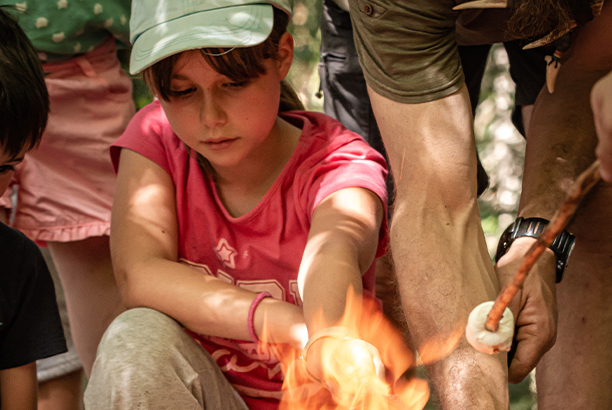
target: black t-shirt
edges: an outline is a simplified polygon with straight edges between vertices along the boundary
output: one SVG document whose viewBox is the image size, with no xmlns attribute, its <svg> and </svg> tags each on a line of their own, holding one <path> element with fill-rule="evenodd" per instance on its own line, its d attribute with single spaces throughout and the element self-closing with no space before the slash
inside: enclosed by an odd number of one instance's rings
<svg viewBox="0 0 612 410">
<path fill-rule="evenodd" d="M 20 232 L 0 223 L 0 370 L 22 366 L 40 359 L 62 353 L 67 351 L 65 340 L 57 305 L 52 279 L 41 253 L 37 246 Z"/>
</svg>

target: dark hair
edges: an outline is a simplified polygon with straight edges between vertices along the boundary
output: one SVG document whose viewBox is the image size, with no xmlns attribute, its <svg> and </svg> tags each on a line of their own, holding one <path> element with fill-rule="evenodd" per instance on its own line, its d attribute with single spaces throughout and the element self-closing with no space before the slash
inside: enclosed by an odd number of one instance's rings
<svg viewBox="0 0 612 410">
<path fill-rule="evenodd" d="M 14 159 L 24 148 L 31 149 L 38 144 L 46 125 L 49 111 L 49 99 L 41 64 L 33 46 L 14 18 L 5 11 L 15 7 L 0 6 L 0 147 Z"/>
<path fill-rule="evenodd" d="M 265 74 L 264 60 L 272 58 L 277 59 L 279 43 L 288 26 L 289 18 L 286 13 L 273 6 L 274 14 L 274 24 L 271 34 L 263 43 L 255 46 L 230 49 L 226 48 L 200 48 L 204 60 L 217 72 L 236 82 L 241 82 L 253 79 Z M 143 71 L 143 79 L 155 94 L 167 101 L 172 97 L 171 84 L 172 73 L 176 63 L 180 56 L 180 53 L 168 57 Z M 284 80 L 281 84 L 281 100 L 279 111 L 297 110 L 304 110 L 303 106 L 296 94 Z"/>
</svg>

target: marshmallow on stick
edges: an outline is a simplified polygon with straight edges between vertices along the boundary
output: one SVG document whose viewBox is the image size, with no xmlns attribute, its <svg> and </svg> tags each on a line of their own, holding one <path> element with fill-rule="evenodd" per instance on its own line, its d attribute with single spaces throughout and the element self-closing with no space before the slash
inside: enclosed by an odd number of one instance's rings
<svg viewBox="0 0 612 410">
<path fill-rule="evenodd" d="M 509 308 L 505 309 L 496 332 L 492 332 L 486 329 L 485 325 L 490 311 L 495 301 L 487 301 L 474 308 L 470 314 L 468 320 L 468 324 L 466 328 L 466 337 L 469 343 L 478 351 L 489 354 L 494 354 L 503 351 L 509 351 L 512 343 L 514 330 L 514 318 L 512 313 Z"/>
</svg>

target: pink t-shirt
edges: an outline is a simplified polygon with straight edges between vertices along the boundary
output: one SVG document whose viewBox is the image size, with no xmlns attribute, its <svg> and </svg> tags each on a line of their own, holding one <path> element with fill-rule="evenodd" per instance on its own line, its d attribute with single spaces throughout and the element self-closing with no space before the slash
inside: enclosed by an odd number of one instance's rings
<svg viewBox="0 0 612 410">
<path fill-rule="evenodd" d="M 118 168 L 120 148 L 128 148 L 157 163 L 171 176 L 175 186 L 179 233 L 178 255 L 180 261 L 202 272 L 254 292 L 268 291 L 276 298 L 301 306 L 297 283 L 298 270 L 306 243 L 314 209 L 325 197 L 338 190 L 349 187 L 362 187 L 370 190 L 379 196 L 385 205 L 387 201 L 385 179 L 387 173 L 384 159 L 360 137 L 329 117 L 318 113 L 294 111 L 280 114 L 282 118 L 303 130 L 296 148 L 280 175 L 258 205 L 245 215 L 235 218 L 229 215 L 219 197 L 211 175 L 204 173 L 178 137 L 173 132 L 159 103 L 155 101 L 137 113 L 124 133 L 111 148 L 113 163 Z M 257 345 L 252 342 L 193 335 L 212 356 L 251 409 L 277 409 L 283 377 L 278 359 L 257 352 Z M 364 290 L 374 293 L 374 263 L 363 277 Z M 381 231 L 377 256 L 386 252 L 386 224 Z"/>
</svg>

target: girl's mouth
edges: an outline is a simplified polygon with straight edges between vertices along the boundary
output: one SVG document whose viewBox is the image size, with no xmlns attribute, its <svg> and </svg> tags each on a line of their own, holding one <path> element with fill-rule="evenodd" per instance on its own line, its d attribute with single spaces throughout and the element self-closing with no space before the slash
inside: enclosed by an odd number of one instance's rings
<svg viewBox="0 0 612 410">
<path fill-rule="evenodd" d="M 231 146 L 237 139 L 238 138 L 218 138 L 216 139 L 211 139 L 204 141 L 204 143 L 209 149 L 216 150 L 220 150 L 225 149 Z"/>
</svg>

